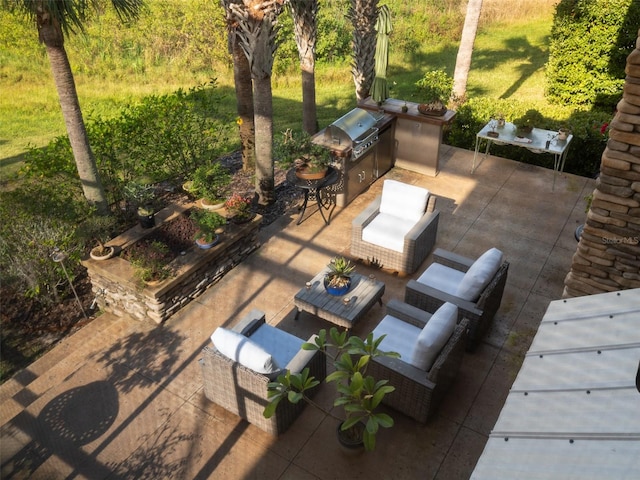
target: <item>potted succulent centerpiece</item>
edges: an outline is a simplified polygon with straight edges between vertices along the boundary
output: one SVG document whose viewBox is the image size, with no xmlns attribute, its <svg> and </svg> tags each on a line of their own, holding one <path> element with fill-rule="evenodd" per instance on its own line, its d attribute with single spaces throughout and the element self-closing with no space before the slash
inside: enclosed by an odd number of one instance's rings
<svg viewBox="0 0 640 480">
<path fill-rule="evenodd" d="M 274 146 L 274 156 L 278 161 L 280 166 L 285 169 L 295 167 L 295 173 L 297 177 L 310 180 L 323 178 L 333 162 L 333 158 L 330 150 L 313 142 L 310 135 L 305 132 L 295 133 L 292 130 L 288 129 L 282 133 L 282 138 L 276 139 Z"/>
<path fill-rule="evenodd" d="M 222 208 L 229 193 L 232 176 L 228 169 L 223 166 L 218 161 L 210 165 L 202 165 L 195 170 L 192 176 L 192 183 L 190 188 L 201 198 L 201 204 L 204 208 L 217 209 Z"/>
<path fill-rule="evenodd" d="M 191 217 L 197 225 L 199 230 L 195 238 L 195 242 L 198 247 L 202 249 L 208 249 L 219 243 L 219 236 L 223 231 L 223 227 L 227 224 L 227 219 L 215 211 L 204 209 L 194 209 L 190 215 Z"/>
<path fill-rule="evenodd" d="M 141 228 L 152 228 L 155 224 L 155 216 L 154 218 L 155 208 L 153 202 L 155 198 L 155 188 L 153 185 L 139 181 L 130 181 L 124 187 L 124 194 L 128 203 L 134 205 L 137 210 L 137 215 Z"/>
<path fill-rule="evenodd" d="M 355 271 L 355 266 L 350 261 L 340 255 L 332 259 L 328 265 L 328 269 L 329 269 L 324 278 L 324 286 L 327 292 L 332 295 L 341 296 L 348 292 L 351 286 L 351 274 Z"/>
<path fill-rule="evenodd" d="M 228 215 L 232 222 L 237 223 L 246 223 L 255 217 L 255 213 L 251 209 L 251 199 L 236 193 L 227 199 L 224 206 Z"/>
<path fill-rule="evenodd" d="M 332 405 L 344 408 L 344 418 L 335 415 L 309 398 L 306 393 L 321 382 L 309 374 L 308 367 L 299 373 L 287 372 L 278 376 L 277 380 L 268 384 L 268 395 L 269 401 L 264 411 L 264 416 L 269 419 L 275 412 L 280 401 L 288 401 L 295 404 L 302 400 L 326 413 L 339 421 L 336 432 L 340 444 L 349 451 L 364 449 L 368 451 L 374 450 L 376 443 L 376 435 L 380 428 L 389 428 L 395 423 L 388 414 L 377 411 L 384 397 L 396 389 L 388 384 L 388 380 L 377 380 L 366 373 L 370 359 L 384 356 L 396 358 L 400 357 L 399 353 L 382 351 L 379 347 L 385 335 L 375 339 L 371 333 L 363 340 L 356 336 L 349 336 L 346 331 L 340 332 L 333 326 L 327 336 L 327 331 L 323 329 L 319 331 L 314 343 L 304 343 L 301 349 L 311 351 L 320 351 L 332 361 L 335 371 L 326 377 L 326 383 L 336 383 L 337 395 Z"/>
</svg>

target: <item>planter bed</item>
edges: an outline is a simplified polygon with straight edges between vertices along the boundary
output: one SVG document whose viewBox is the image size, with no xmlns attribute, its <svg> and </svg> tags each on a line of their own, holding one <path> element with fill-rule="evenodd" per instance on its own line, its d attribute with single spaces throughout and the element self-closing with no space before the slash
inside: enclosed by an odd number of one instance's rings
<svg viewBox="0 0 640 480">
<path fill-rule="evenodd" d="M 209 250 L 199 249 L 194 245 L 175 258 L 169 265 L 174 272 L 173 276 L 154 285 L 141 285 L 134 275 L 134 269 L 128 261 L 118 256 L 105 261 L 86 260 L 82 263 L 87 269 L 99 307 L 103 310 L 120 316 L 129 315 L 138 320 L 150 320 L 156 323 L 161 323 L 220 280 L 223 276 L 259 247 L 257 236 L 262 217 L 258 214 L 251 222 L 238 225 L 229 224 L 219 243 Z M 179 205 L 174 204 L 157 213 L 155 229 L 144 230 L 137 225 L 108 243 L 120 252 L 159 229 L 164 223 L 175 219 L 194 204 Z"/>
</svg>

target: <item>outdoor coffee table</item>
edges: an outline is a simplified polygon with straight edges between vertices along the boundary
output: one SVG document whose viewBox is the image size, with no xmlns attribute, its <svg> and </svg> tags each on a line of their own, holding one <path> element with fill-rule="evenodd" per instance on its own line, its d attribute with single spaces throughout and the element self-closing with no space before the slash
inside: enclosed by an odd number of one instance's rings
<svg viewBox="0 0 640 480">
<path fill-rule="evenodd" d="M 349 330 L 363 317 L 377 301 L 382 307 L 382 298 L 385 288 L 385 284 L 372 277 L 368 277 L 358 274 L 351 274 L 352 284 L 350 289 L 344 296 L 334 296 L 326 292 L 323 282 L 327 269 L 319 273 L 294 296 L 294 303 L 297 308 L 295 319 L 298 319 L 300 312 L 305 311 L 334 324 Z"/>
</svg>

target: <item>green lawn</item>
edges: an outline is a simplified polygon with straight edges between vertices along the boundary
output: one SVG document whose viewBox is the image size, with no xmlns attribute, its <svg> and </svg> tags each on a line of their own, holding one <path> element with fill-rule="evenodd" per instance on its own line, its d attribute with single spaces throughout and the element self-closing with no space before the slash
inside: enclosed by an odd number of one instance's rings
<svg viewBox="0 0 640 480">
<path fill-rule="evenodd" d="M 478 32 L 468 88 L 469 95 L 544 102 L 544 66 L 547 60 L 547 45 L 552 21 L 550 0 L 522 0 L 526 3 L 545 6 L 526 20 L 490 25 Z M 18 53 L 0 52 L 0 92 L 11 92 L 0 97 L 0 175 L 5 176 L 16 169 L 28 145 L 41 146 L 65 131 L 54 85 L 42 47 L 33 46 L 37 49 L 29 59 Z M 151 94 L 169 93 L 181 87 L 187 89 L 215 77 L 226 95 L 225 105 L 232 113 L 235 109 L 233 88 L 230 71 L 211 71 L 195 74 L 172 70 L 164 64 L 142 74 L 112 75 L 110 79 L 81 72 L 76 73 L 77 88 L 85 118 L 98 114 L 110 116 L 119 111 L 121 105 Z M 418 101 L 413 95 L 414 84 L 427 70 L 443 68 L 452 75 L 458 46 L 450 43 L 424 45 L 410 56 L 394 51 L 392 36 L 389 72 L 392 97 Z M 349 63 L 335 65 L 318 65 L 316 76 L 319 125 L 323 127 L 356 105 Z M 301 95 L 299 73 L 294 73 L 274 76 L 273 81 L 275 132 L 290 128 L 301 128 Z M 486 0 L 483 9 L 496 8 L 497 0 Z M 74 66 L 74 58 L 70 52 L 70 61 Z"/>
</svg>

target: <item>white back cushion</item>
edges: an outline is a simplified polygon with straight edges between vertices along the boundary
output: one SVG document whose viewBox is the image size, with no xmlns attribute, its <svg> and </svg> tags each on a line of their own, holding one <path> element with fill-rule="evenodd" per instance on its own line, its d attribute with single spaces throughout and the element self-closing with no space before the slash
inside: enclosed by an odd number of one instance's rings
<svg viewBox="0 0 640 480">
<path fill-rule="evenodd" d="M 429 195 L 429 191 L 423 188 L 389 179 L 385 179 L 383 185 L 380 208 L 380 212 L 391 215 L 411 221 L 415 223 L 424 215 Z"/>
<path fill-rule="evenodd" d="M 454 331 L 457 323 L 458 309 L 456 305 L 449 303 L 444 303 L 432 316 L 421 331 L 415 344 L 411 359 L 407 362 L 425 371 L 429 371 L 438 355 Z"/>
<path fill-rule="evenodd" d="M 465 300 L 472 301 L 476 301 L 484 289 L 489 283 L 496 273 L 501 265 L 503 260 L 503 253 L 495 247 L 488 250 L 477 259 L 465 274 L 457 289 L 456 295 Z"/>
<path fill-rule="evenodd" d="M 272 355 L 250 339 L 239 333 L 222 327 L 218 327 L 211 336 L 211 340 L 219 352 L 229 358 L 258 373 L 267 374 L 277 372 L 280 368 L 272 356 Z"/>
</svg>

